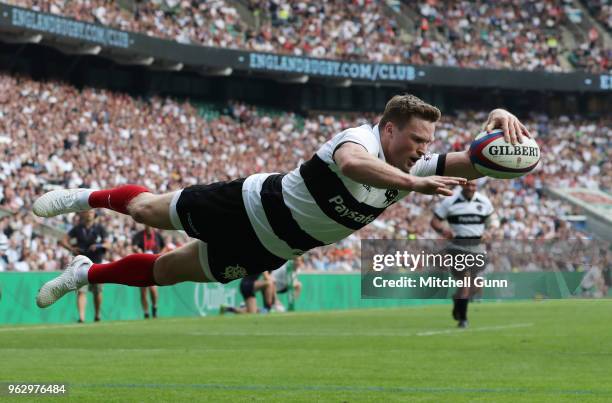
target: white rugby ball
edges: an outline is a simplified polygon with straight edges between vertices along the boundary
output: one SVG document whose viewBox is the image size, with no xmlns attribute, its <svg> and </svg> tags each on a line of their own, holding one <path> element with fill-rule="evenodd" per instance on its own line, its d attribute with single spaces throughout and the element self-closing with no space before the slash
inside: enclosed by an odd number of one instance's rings
<svg viewBox="0 0 612 403">
<path fill-rule="evenodd" d="M 534 139 L 523 137 L 523 142 L 515 145 L 505 142 L 502 129 L 497 129 L 492 131 L 480 133 L 471 144 L 469 149 L 469 153 L 471 161 L 477 171 L 486 176 L 502 179 L 509 179 L 522 176 L 533 170 L 537 165 L 540 159 L 540 149 L 537 143 Z"/>
</svg>

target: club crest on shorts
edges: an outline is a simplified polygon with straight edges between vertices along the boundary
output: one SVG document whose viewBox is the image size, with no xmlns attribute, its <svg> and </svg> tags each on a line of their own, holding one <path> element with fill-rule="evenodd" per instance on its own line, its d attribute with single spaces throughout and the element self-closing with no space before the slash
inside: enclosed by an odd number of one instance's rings
<svg viewBox="0 0 612 403">
<path fill-rule="evenodd" d="M 240 278 L 242 278 L 248 275 L 247 270 L 243 267 L 239 265 L 234 265 L 236 266 L 229 266 L 225 267 L 225 271 L 224 271 L 223 275 L 226 280 L 234 280 Z"/>
<path fill-rule="evenodd" d="M 393 203 L 397 197 L 399 193 L 399 191 L 395 189 L 387 189 L 385 193 L 385 200 L 384 204 L 387 206 Z"/>
</svg>

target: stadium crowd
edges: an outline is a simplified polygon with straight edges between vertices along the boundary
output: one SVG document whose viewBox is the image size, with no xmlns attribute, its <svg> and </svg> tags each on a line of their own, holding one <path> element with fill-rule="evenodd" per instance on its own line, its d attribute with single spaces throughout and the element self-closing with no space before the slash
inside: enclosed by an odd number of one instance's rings
<svg viewBox="0 0 612 403">
<path fill-rule="evenodd" d="M 559 27 L 564 17 L 562 2 L 533 0 L 523 1 L 516 0 L 500 2 L 479 1 L 475 2 L 462 0 L 454 1 L 430 0 L 426 2 L 413 3 L 422 17 L 420 29 L 422 41 L 416 44 L 414 62 L 465 67 L 488 68 L 494 67 L 498 68 L 557 71 L 562 70 L 558 60 L 562 44 Z M 434 35 L 429 31 L 434 31 L 439 35 Z"/>
<path fill-rule="evenodd" d="M 401 33 L 397 20 L 384 11 L 382 1 L 344 1 L 340 0 L 326 1 L 321 0 L 296 2 L 272 0 L 249 0 L 250 9 L 265 22 L 248 42 L 249 48 L 253 50 L 287 53 L 317 57 L 324 57 L 391 62 L 405 62 L 406 47 L 410 38 Z"/>
<path fill-rule="evenodd" d="M 340 59 L 482 68 L 565 71 L 559 59 L 565 51 L 569 51 L 569 60 L 574 67 L 595 72 L 610 71 L 611 50 L 605 48 L 598 37 L 569 50 L 564 48 L 561 26 L 566 18 L 565 7 L 571 7 L 572 0 L 506 0 L 502 2 L 489 0 L 472 1 L 460 0 L 447 1 L 405 2 L 416 22 L 413 30 L 401 26 L 399 14 L 380 0 L 324 1 L 244 0 L 256 22 L 249 26 L 242 19 L 236 8 L 224 0 L 207 1 L 167 0 L 134 1 L 131 9 L 121 8 L 119 2 L 102 0 L 1 0 L 7 3 L 111 26 L 121 29 L 174 40 L 184 43 Z M 591 0 L 591 10 L 604 23 L 610 19 L 610 7 L 607 2 Z"/>
<path fill-rule="evenodd" d="M 65 231 L 76 222 L 71 215 L 41 221 L 30 213 L 30 207 L 37 196 L 55 187 L 82 187 L 105 188 L 125 183 L 139 183 L 156 192 L 165 192 L 198 183 L 205 183 L 245 176 L 255 172 L 283 172 L 294 168 L 298 162 L 308 159 L 319 145 L 343 129 L 366 122 L 352 117 L 318 115 L 304 118 L 288 113 L 262 113 L 258 108 L 238 103 L 230 104 L 223 113 L 206 118 L 190 103 L 164 98 L 139 99 L 105 90 L 87 88 L 81 91 L 65 83 L 36 81 L 25 77 L 0 75 L 0 152 L 3 156 L 0 166 L 0 207 L 9 214 L 0 220 L 0 270 L 54 270 L 65 264 L 70 255 L 40 228 L 41 224 Z M 568 238 L 585 236 L 570 227 L 562 218 L 573 211 L 567 206 L 542 194 L 543 186 L 580 186 L 612 190 L 612 164 L 606 156 L 612 137 L 610 119 L 583 120 L 579 117 L 550 119 L 543 115 L 524 120 L 537 135 L 544 156 L 536 173 L 514 181 L 483 180 L 483 188 L 497 208 L 497 224 L 489 236 L 496 239 Z M 414 194 L 387 210 L 379 220 L 338 244 L 313 251 L 305 256 L 303 267 L 307 269 L 350 270 L 358 267 L 359 238 L 437 238 L 429 226 L 433 199 L 429 196 Z M 485 119 L 485 112 L 460 112 L 453 116 L 445 116 L 438 127 L 432 150 L 440 152 L 465 149 Z M 105 257 L 111 261 L 130 252 L 130 238 L 136 229 L 132 220 L 114 213 L 101 212 L 98 219 L 111 235 L 112 250 Z M 178 232 L 166 233 L 168 243 L 177 245 L 186 240 Z"/>
<path fill-rule="evenodd" d="M 608 32 L 612 32 L 612 5 L 609 0 L 582 0 L 586 6 L 589 11 L 595 18 Z"/>
<path fill-rule="evenodd" d="M 2 2 L 43 12 L 71 17 L 82 21 L 93 22 L 127 31 L 137 32 L 152 36 L 175 40 L 181 43 L 195 43 L 207 46 L 214 46 L 234 48 L 244 48 L 246 26 L 240 19 L 235 8 L 230 6 L 224 0 L 204 1 L 156 0 L 146 1 L 134 1 L 132 9 L 124 8 L 117 1 L 97 0 L 3 0 Z"/>
</svg>

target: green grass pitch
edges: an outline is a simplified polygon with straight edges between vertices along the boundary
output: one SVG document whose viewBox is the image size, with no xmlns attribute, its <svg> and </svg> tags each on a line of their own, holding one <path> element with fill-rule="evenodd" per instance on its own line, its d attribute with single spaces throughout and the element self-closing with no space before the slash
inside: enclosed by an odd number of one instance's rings
<svg viewBox="0 0 612 403">
<path fill-rule="evenodd" d="M 566 402 L 612 401 L 612 300 L 562 300 L 534 302 L 476 303 L 470 305 L 471 328 L 464 330 L 454 329 L 449 305 L 391 309 L 197 318 L 182 318 L 66 325 L 0 326 L 0 382 L 60 382 L 69 384 L 69 397 L 58 400 L 114 402 L 137 401 L 295 401 L 376 402 L 399 401 L 535 401 Z M 31 401 L 30 397 L 8 398 L 5 394 L 0 400 L 20 402 Z"/>
</svg>

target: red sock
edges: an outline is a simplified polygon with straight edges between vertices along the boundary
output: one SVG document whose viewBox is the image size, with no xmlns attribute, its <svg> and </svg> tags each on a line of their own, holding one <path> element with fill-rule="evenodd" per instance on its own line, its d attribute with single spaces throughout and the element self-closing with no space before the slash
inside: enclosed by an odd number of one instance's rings
<svg viewBox="0 0 612 403">
<path fill-rule="evenodd" d="M 157 285 L 154 280 L 153 269 L 155 261 L 161 255 L 145 254 L 133 254 L 114 262 L 103 264 L 93 264 L 88 271 L 88 281 L 93 284 L 102 283 L 112 283 L 143 287 Z"/>
<path fill-rule="evenodd" d="M 124 214 L 128 214 L 127 210 L 127 206 L 130 201 L 138 195 L 144 192 L 149 192 L 148 188 L 136 185 L 124 185 L 115 188 L 96 191 L 92 192 L 89 196 L 88 202 L 91 208 L 107 208 Z"/>
</svg>

